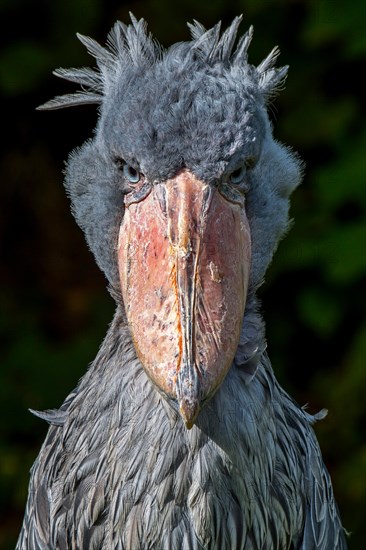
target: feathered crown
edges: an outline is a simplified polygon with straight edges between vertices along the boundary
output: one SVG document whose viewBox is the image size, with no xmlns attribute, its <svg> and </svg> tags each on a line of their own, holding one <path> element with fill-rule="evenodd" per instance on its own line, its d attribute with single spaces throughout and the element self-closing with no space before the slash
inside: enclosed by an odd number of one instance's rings
<svg viewBox="0 0 366 550">
<path fill-rule="evenodd" d="M 48 110 L 85 104 L 102 104 L 106 88 L 110 83 L 114 82 L 123 69 L 128 65 L 142 68 L 150 66 L 159 61 L 165 54 L 162 48 L 147 31 L 147 25 L 143 19 L 138 20 L 130 13 L 131 24 L 127 25 L 118 20 L 108 35 L 106 47 L 102 46 L 92 38 L 77 34 L 78 38 L 86 47 L 89 53 L 96 59 L 97 69 L 84 68 L 56 69 L 54 75 L 81 85 L 82 91 L 55 97 L 38 108 Z M 220 22 L 207 31 L 197 20 L 193 24 L 187 23 L 193 37 L 186 55 L 195 56 L 210 66 L 220 62 L 233 66 L 248 66 L 248 57 L 247 53 L 253 34 L 252 25 L 240 39 L 235 50 L 233 50 L 242 16 L 238 16 L 233 21 L 231 25 L 220 35 L 221 26 Z M 278 90 L 286 78 L 288 66 L 275 69 L 274 65 L 280 52 L 276 46 L 269 54 L 253 71 L 259 89 L 265 100 L 270 99 Z"/>
</svg>

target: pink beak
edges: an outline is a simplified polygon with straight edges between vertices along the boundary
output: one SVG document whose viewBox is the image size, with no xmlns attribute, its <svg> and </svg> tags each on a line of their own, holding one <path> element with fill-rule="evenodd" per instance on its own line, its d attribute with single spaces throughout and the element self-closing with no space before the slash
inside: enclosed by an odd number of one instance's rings
<svg viewBox="0 0 366 550">
<path fill-rule="evenodd" d="M 126 209 L 119 236 L 118 251 L 120 278 L 126 312 L 136 350 L 147 374 L 161 391 L 178 402 L 180 413 L 187 427 L 191 428 L 204 403 L 216 392 L 231 366 L 238 345 L 246 301 L 251 257 L 250 231 L 244 207 L 224 198 L 217 189 L 205 184 L 185 168 L 176 177 L 153 186 L 151 192 L 140 202 L 126 203 Z"/>
</svg>

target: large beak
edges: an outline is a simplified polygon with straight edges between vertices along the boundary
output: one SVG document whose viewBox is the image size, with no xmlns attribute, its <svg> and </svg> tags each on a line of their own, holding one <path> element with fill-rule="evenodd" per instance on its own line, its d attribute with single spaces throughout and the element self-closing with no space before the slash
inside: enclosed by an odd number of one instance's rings
<svg viewBox="0 0 366 550">
<path fill-rule="evenodd" d="M 218 389 L 232 363 L 238 345 L 244 312 L 248 283 L 251 253 L 249 228 L 244 207 L 224 198 L 217 189 L 205 184 L 184 168 L 175 178 L 153 186 L 151 192 L 141 201 L 128 203 L 120 230 L 118 252 L 121 286 L 127 316 L 137 353 L 148 375 L 161 391 L 178 402 L 180 413 L 188 429 L 192 426 L 202 406 Z"/>
</svg>

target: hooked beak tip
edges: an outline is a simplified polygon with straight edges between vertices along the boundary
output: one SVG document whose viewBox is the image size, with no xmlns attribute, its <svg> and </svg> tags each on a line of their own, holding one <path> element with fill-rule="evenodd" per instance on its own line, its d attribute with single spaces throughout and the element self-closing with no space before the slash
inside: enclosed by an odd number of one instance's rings
<svg viewBox="0 0 366 550">
<path fill-rule="evenodd" d="M 200 404 L 198 399 L 192 398 L 183 397 L 179 403 L 179 411 L 187 429 L 190 430 L 193 426 L 196 419 L 200 411 Z"/>
</svg>

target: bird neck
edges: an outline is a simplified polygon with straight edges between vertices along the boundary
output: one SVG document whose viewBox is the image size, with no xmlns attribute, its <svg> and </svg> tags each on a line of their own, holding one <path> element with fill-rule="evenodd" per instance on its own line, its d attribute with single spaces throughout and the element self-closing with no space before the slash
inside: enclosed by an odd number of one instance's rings
<svg viewBox="0 0 366 550">
<path fill-rule="evenodd" d="M 102 410 L 118 408 L 120 416 L 118 422 L 123 426 L 126 421 L 149 403 L 150 411 L 149 416 L 156 414 L 164 415 L 163 424 L 175 427 L 183 422 L 174 404 L 168 401 L 158 390 L 146 374 L 137 356 L 123 308 L 117 305 L 116 313 L 97 356 L 89 370 L 80 382 L 77 393 L 84 395 L 80 400 L 80 407 L 85 407 L 90 415 L 90 409 L 85 399 L 85 392 L 97 401 Z M 208 431 L 207 425 L 214 416 L 219 424 L 226 421 L 220 417 L 225 416 L 230 408 L 230 404 L 222 402 L 223 396 L 231 396 L 235 406 L 240 406 L 243 401 L 252 402 L 254 394 L 262 394 L 262 386 L 268 386 L 268 370 L 272 372 L 269 362 L 264 360 L 265 350 L 264 324 L 258 310 L 258 301 L 254 295 L 248 299 L 239 343 L 233 364 L 217 393 L 202 410 L 197 425 Z"/>
</svg>

